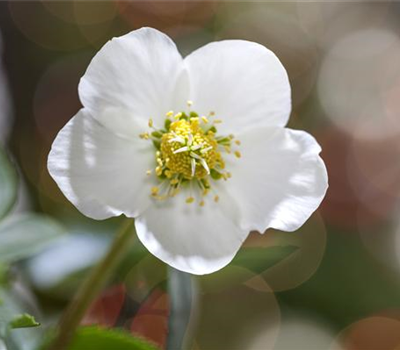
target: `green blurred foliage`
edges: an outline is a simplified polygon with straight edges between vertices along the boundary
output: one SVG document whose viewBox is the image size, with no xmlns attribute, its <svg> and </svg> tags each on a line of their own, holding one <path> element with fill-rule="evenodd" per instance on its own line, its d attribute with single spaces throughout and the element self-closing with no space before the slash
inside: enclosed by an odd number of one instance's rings
<svg viewBox="0 0 400 350">
<path fill-rule="evenodd" d="M 133 336 L 126 332 L 118 330 L 113 330 L 96 327 L 84 327 L 79 329 L 68 350 L 109 350 L 113 349 L 117 350 L 157 350 L 158 348 L 142 339 L 133 337 Z"/>
<path fill-rule="evenodd" d="M 0 221 L 12 207 L 16 199 L 17 193 L 17 178 L 16 173 L 7 156 L 2 148 L 0 146 Z"/>
</svg>

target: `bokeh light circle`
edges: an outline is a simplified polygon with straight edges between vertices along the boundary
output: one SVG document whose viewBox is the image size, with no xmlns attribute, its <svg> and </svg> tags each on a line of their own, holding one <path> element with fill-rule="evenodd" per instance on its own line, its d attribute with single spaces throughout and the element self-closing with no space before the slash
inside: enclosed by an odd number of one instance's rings
<svg viewBox="0 0 400 350">
<path fill-rule="evenodd" d="M 320 214 L 316 213 L 296 232 L 284 232 L 273 230 L 269 230 L 263 235 L 256 233 L 251 234 L 245 243 L 245 247 L 263 247 L 284 246 L 288 245 L 298 247 L 298 250 L 294 252 L 284 260 L 264 271 L 261 275 L 274 292 L 292 289 L 307 281 L 315 272 L 319 266 L 324 255 L 326 244 L 326 229 Z"/>
<path fill-rule="evenodd" d="M 399 114 L 400 110 L 400 105 L 393 102 L 390 108 L 386 105 L 388 99 L 387 94 L 391 94 L 399 82 L 400 72 L 400 40 L 394 32 L 377 28 L 371 28 L 349 34 L 330 48 L 323 61 L 318 80 L 317 88 L 319 97 L 326 114 L 332 123 L 346 132 L 365 138 L 382 138 L 395 135 L 400 132 Z"/>
</svg>

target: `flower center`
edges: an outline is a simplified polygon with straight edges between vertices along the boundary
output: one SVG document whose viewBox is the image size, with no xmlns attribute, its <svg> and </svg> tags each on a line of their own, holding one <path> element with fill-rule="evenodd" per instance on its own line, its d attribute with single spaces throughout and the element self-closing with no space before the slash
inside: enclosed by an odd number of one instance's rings
<svg viewBox="0 0 400 350">
<path fill-rule="evenodd" d="M 217 149 L 218 145 L 212 132 L 206 132 L 200 127 L 198 118 L 192 118 L 188 120 L 184 118 L 171 123 L 171 124 L 168 132 L 163 135 L 161 139 L 161 153 L 159 158 L 171 176 L 181 176 L 186 180 L 196 179 L 200 180 L 210 175 L 210 169 L 214 169 L 216 166 L 223 168 L 224 164 L 221 156 Z"/>
<path fill-rule="evenodd" d="M 188 187 L 190 195 L 186 200 L 187 204 L 195 201 L 195 197 L 200 197 L 199 205 L 204 206 L 206 195 L 213 190 L 211 182 L 223 179 L 228 180 L 232 175 L 225 170 L 225 164 L 222 153 L 233 154 L 239 159 L 241 155 L 239 151 L 231 152 L 232 144 L 239 146 L 240 142 L 234 139 L 233 135 L 219 137 L 216 125 L 222 122 L 214 117 L 214 113 L 210 112 L 208 116 L 201 116 L 193 111 L 176 113 L 170 110 L 166 115 L 163 129 L 156 129 L 153 125 L 153 121 L 149 119 L 149 126 L 154 131 L 140 135 L 141 139 L 152 140 L 155 148 L 157 166 L 155 168 L 155 174 L 161 186 L 152 187 L 151 196 L 157 199 L 163 200 L 178 194 L 182 187 Z M 219 196 L 214 193 L 214 201 L 218 201 Z M 149 169 L 146 173 L 150 176 L 153 172 Z M 192 103 L 188 101 L 188 107 Z"/>
</svg>

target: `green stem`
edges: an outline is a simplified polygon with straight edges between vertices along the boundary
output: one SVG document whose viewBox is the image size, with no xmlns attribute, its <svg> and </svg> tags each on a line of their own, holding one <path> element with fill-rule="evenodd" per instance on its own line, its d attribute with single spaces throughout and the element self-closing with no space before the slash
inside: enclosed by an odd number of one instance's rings
<svg viewBox="0 0 400 350">
<path fill-rule="evenodd" d="M 49 350 L 63 350 L 67 349 L 88 308 L 101 290 L 121 258 L 124 250 L 127 246 L 129 242 L 134 236 L 132 227 L 134 231 L 133 220 L 126 220 L 116 235 L 115 239 L 106 255 L 100 263 L 96 266 L 82 285 L 61 319 L 56 337 L 50 345 Z"/>
</svg>

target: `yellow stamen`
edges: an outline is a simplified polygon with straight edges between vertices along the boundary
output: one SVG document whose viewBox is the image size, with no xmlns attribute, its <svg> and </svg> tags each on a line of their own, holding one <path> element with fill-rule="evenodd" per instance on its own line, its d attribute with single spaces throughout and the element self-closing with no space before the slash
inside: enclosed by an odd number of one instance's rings
<svg viewBox="0 0 400 350">
<path fill-rule="evenodd" d="M 166 133 L 162 136 L 160 148 L 161 154 L 159 158 L 163 161 L 162 165 L 171 171 L 171 175 L 177 175 L 187 180 L 197 179 L 198 180 L 206 178 L 209 174 L 210 170 L 214 168 L 221 156 L 217 148 L 218 144 L 213 135 L 205 134 L 198 122 L 198 118 L 191 118 L 190 122 L 184 119 L 182 119 L 172 122 L 170 126 L 170 132 Z"/>
<path fill-rule="evenodd" d="M 180 189 L 179 188 L 175 188 L 177 189 L 173 189 L 170 193 L 170 196 L 173 197 L 180 193 Z"/>
<path fill-rule="evenodd" d="M 152 117 L 148 121 L 148 126 L 154 130 L 140 134 L 141 138 L 154 140 L 156 166 L 154 170 L 149 169 L 145 172 L 149 177 L 154 171 L 161 186 L 151 187 L 151 194 L 153 198 L 163 200 L 178 194 L 182 188 L 188 185 L 191 190 L 197 192 L 184 199 L 189 204 L 195 202 L 197 194 L 201 196 L 198 203 L 201 208 L 205 205 L 205 197 L 209 192 L 214 182 L 220 179 L 228 180 L 232 175 L 224 170 L 226 164 L 223 155 L 233 152 L 237 158 L 241 157 L 240 152 L 231 150 L 232 142 L 234 135 L 217 135 L 217 127 L 212 125 L 222 123 L 222 119 L 208 119 L 216 114 L 212 111 L 206 116 L 200 116 L 189 108 L 189 112 L 180 112 L 175 114 L 172 110 L 166 113 L 165 129 L 155 130 Z M 192 107 L 193 103 L 190 99 L 187 103 L 188 107 Z M 216 203 L 220 196 L 216 195 L 212 198 Z M 235 140 L 235 144 L 239 146 L 241 141 Z M 205 126 L 211 122 L 211 127 Z"/>
<path fill-rule="evenodd" d="M 162 195 L 160 196 L 156 196 L 156 199 L 159 200 L 165 200 L 169 197 L 166 195 Z"/>
<path fill-rule="evenodd" d="M 186 203 L 189 204 L 193 203 L 195 200 L 193 197 L 189 197 L 186 199 Z"/>
<path fill-rule="evenodd" d="M 171 185 L 175 185 L 179 183 L 179 180 L 177 179 L 172 179 L 170 182 Z"/>
</svg>

